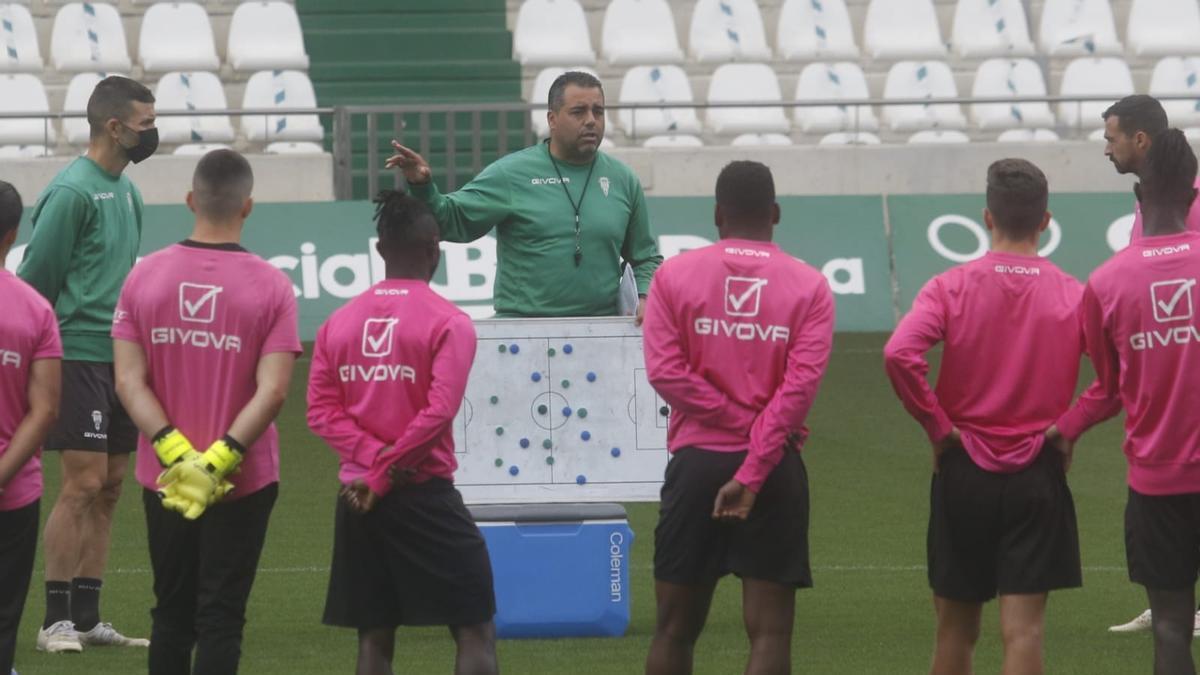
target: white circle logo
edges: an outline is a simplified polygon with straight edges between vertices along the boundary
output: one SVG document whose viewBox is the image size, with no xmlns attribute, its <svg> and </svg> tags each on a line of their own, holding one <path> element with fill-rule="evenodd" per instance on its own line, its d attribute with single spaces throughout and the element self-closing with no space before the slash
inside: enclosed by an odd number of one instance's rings
<svg viewBox="0 0 1200 675">
<path fill-rule="evenodd" d="M 1127 214 L 1113 221 L 1108 228 L 1106 234 L 1107 244 L 1113 252 L 1117 252 L 1127 247 L 1130 242 L 1135 216 L 1134 214 Z"/>
<path fill-rule="evenodd" d="M 956 214 L 947 214 L 934 219 L 930 224 L 927 231 L 928 241 L 933 250 L 943 257 L 957 263 L 965 263 L 978 259 L 988 252 L 990 238 L 985 228 L 971 218 Z M 962 227 L 974 236 L 977 242 L 975 249 L 969 252 L 959 252 L 948 247 L 941 239 L 941 230 L 948 225 L 957 225 Z M 1037 252 L 1043 257 L 1051 255 L 1060 245 L 1062 238 L 1061 226 L 1052 218 L 1048 227 L 1049 241 Z"/>
</svg>

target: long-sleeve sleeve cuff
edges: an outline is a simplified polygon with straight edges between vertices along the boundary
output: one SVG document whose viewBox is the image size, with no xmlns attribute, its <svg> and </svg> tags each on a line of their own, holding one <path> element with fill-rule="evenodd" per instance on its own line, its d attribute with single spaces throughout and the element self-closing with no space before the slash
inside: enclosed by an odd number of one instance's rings
<svg viewBox="0 0 1200 675">
<path fill-rule="evenodd" d="M 939 406 L 934 408 L 930 417 L 921 423 L 931 441 L 936 442 L 946 438 L 951 432 L 953 428 L 953 424 L 943 409 Z"/>
<path fill-rule="evenodd" d="M 352 458 L 354 463 L 364 467 L 371 467 L 375 463 L 376 459 L 388 444 L 371 436 L 362 439 L 355 450 Z"/>
<path fill-rule="evenodd" d="M 386 496 L 390 491 L 393 484 L 392 480 L 388 477 L 386 468 L 378 467 L 374 467 L 367 475 L 364 479 L 365 483 L 372 492 L 381 497 Z"/>
<path fill-rule="evenodd" d="M 1077 403 L 1059 418 L 1055 424 L 1059 432 L 1067 439 L 1071 441 L 1077 440 L 1090 426 L 1087 415 L 1082 406 Z"/>
<path fill-rule="evenodd" d="M 762 487 L 774 466 L 761 456 L 756 454 L 751 450 L 733 478 L 756 494 L 760 492 Z"/>
</svg>

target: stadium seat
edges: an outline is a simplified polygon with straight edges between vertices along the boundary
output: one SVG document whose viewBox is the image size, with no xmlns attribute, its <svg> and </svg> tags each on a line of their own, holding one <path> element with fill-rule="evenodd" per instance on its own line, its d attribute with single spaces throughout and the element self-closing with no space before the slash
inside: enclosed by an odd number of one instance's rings
<svg viewBox="0 0 1200 675">
<path fill-rule="evenodd" d="M 610 64 L 660 64 L 677 63 L 683 61 L 683 54 L 678 41 L 673 14 L 666 0 L 612 0 L 605 13 L 601 41 L 602 54 Z"/>
<path fill-rule="evenodd" d="M 837 58 L 858 58 L 859 53 L 845 0 L 786 0 L 780 12 L 777 28 L 777 52 L 780 59 L 791 61 Z"/>
<path fill-rule="evenodd" d="M 243 109 L 282 108 L 315 108 L 317 104 L 312 84 L 305 73 L 297 71 L 263 71 L 253 75 L 247 82 L 242 105 Z M 298 141 L 322 141 L 324 134 L 318 115 L 290 115 L 241 116 L 241 129 L 251 141 L 293 140 Z"/>
<path fill-rule="evenodd" d="M 1200 53 L 1200 4 L 1195 0 L 1133 0 L 1127 25 L 1126 37 L 1130 51 L 1137 56 L 1162 56 Z"/>
<path fill-rule="evenodd" d="M 781 101 L 782 97 L 777 77 L 770 66 L 763 64 L 724 64 L 715 70 L 710 81 L 707 99 L 708 103 L 725 103 L 743 101 Z M 787 132 L 790 126 L 782 107 L 763 107 L 757 108 L 725 107 L 707 109 L 706 124 L 716 134 L 726 134 Z"/>
<path fill-rule="evenodd" d="M 970 139 L 966 134 L 960 131 L 950 130 L 923 130 L 912 135 L 907 142 L 910 144 L 939 144 L 962 143 L 968 143 Z"/>
<path fill-rule="evenodd" d="M 50 113 L 46 91 L 39 78 L 30 74 L 0 74 L 0 112 L 39 112 Z M 30 118 L 0 119 L 0 144 L 12 144 L 17 145 L 40 144 L 52 146 L 56 138 L 53 122 L 47 118 L 34 117 Z"/>
<path fill-rule="evenodd" d="M 5 145 L 0 147 L 0 159 L 24 159 L 53 156 L 53 152 L 44 145 Z"/>
<path fill-rule="evenodd" d="M 326 151 L 320 144 L 311 142 L 275 142 L 267 145 L 263 151 L 267 154 L 322 154 Z"/>
<path fill-rule="evenodd" d="M 798 78 L 795 96 L 795 101 L 840 100 L 865 100 L 869 98 L 867 83 L 862 70 L 855 62 L 813 63 L 805 67 Z M 870 106 L 818 106 L 814 107 L 796 107 L 793 114 L 795 124 L 805 133 L 820 133 L 858 129 L 873 131 L 878 130 L 878 122 Z"/>
<path fill-rule="evenodd" d="M 1154 68 L 1149 87 L 1149 95 L 1157 96 L 1191 94 L 1196 96 L 1196 100 L 1163 100 L 1162 104 L 1172 125 L 1177 127 L 1200 124 L 1200 57 L 1169 57 L 1159 61 Z"/>
<path fill-rule="evenodd" d="M 1060 139 L 1058 134 L 1052 130 L 1048 129 L 1010 129 L 1001 133 L 997 138 L 997 142 L 1022 142 L 1026 143 L 1033 142 L 1056 142 Z"/>
<path fill-rule="evenodd" d="M 30 10 L 21 4 L 11 3 L 0 4 L 0 44 L 4 49 L 4 53 L 0 57 L 0 72 L 41 72 L 44 66 L 40 52 L 37 32 Z"/>
<path fill-rule="evenodd" d="M 871 0 L 867 10 L 863 29 L 865 50 L 873 59 L 943 58 L 946 52 L 932 0 Z"/>
<path fill-rule="evenodd" d="M 256 1 L 244 2 L 237 7 L 230 21 L 227 49 L 227 60 L 235 71 L 253 71 L 279 69 L 307 69 L 309 64 L 299 20 L 295 8 L 289 3 L 276 0 L 268 2 Z"/>
<path fill-rule="evenodd" d="M 590 36 L 584 11 L 577 0 L 525 0 L 519 10 L 513 35 L 514 58 L 524 65 L 560 65 L 573 63 L 594 64 L 596 59 L 590 40 Z"/>
<path fill-rule="evenodd" d="M 221 149 L 231 149 L 229 145 L 218 143 L 203 143 L 199 144 L 186 144 L 178 146 L 173 153 L 174 155 L 197 156 L 201 156 L 213 151 Z"/>
<path fill-rule="evenodd" d="M 766 41 L 762 17 L 755 0 L 698 0 L 694 8 L 689 31 L 689 52 L 693 58 L 701 62 L 742 61 L 766 61 L 772 57 Z"/>
<path fill-rule="evenodd" d="M 195 2 L 168 2 L 156 4 L 148 8 L 144 15 L 139 40 L 139 61 L 146 72 L 181 71 L 217 71 L 220 65 L 215 46 L 212 28 L 206 10 Z"/>
<path fill-rule="evenodd" d="M 759 134 L 755 133 L 741 134 L 733 139 L 730 144 L 732 146 L 789 146 L 793 145 L 793 141 L 787 135 L 776 133 Z"/>
<path fill-rule="evenodd" d="M 881 145 L 881 140 L 875 134 L 864 132 L 855 133 L 849 132 L 835 132 L 825 136 L 819 141 L 818 145 L 828 146 L 833 145 Z"/>
<path fill-rule="evenodd" d="M 1098 128 L 1089 133 L 1087 137 L 1088 141 L 1103 142 L 1107 142 L 1107 139 L 1105 137 L 1105 128 Z"/>
<path fill-rule="evenodd" d="M 1055 56 L 1076 56 L 1117 54 L 1123 49 L 1117 38 L 1113 16 L 1108 0 L 1046 0 L 1043 7 L 1038 34 L 1039 47 L 1044 54 Z"/>
<path fill-rule="evenodd" d="M 951 36 L 951 43 L 956 53 L 962 57 L 1033 56 L 1035 49 L 1029 35 L 1028 24 L 1022 0 L 958 0 L 955 11 Z"/>
<path fill-rule="evenodd" d="M 679 66 L 638 66 L 627 71 L 622 82 L 619 99 L 622 104 L 663 102 L 688 103 L 695 101 L 686 73 Z M 636 137 L 672 133 L 695 134 L 702 129 L 694 108 L 644 108 L 640 109 L 622 109 L 617 112 L 617 118 L 621 126 L 628 135 Z"/>
<path fill-rule="evenodd" d="M 894 65 L 888 73 L 883 99 L 919 99 L 956 98 L 958 94 L 952 72 L 946 63 L 935 61 L 926 62 L 902 61 Z M 963 129 L 967 124 L 959 104 L 885 105 L 882 112 L 885 124 L 893 131 L 913 131 L 936 128 L 945 129 Z"/>
<path fill-rule="evenodd" d="M 1200 140 L 1200 127 L 1189 127 L 1191 128 L 1184 129 L 1185 137 L 1190 140 L 1195 141 Z"/>
<path fill-rule="evenodd" d="M 659 135 L 650 137 L 642 144 L 644 148 L 686 148 L 701 147 L 705 144 L 699 137 L 692 135 L 672 135 Z"/>
<path fill-rule="evenodd" d="M 546 68 L 539 72 L 532 86 L 529 102 L 539 106 L 531 111 L 531 125 L 538 138 L 546 138 L 549 134 L 549 126 L 546 117 L 548 98 L 550 88 L 557 77 L 569 70 L 586 72 L 594 76 L 598 75 L 594 69 L 584 66 L 571 67 L 573 68 L 555 67 Z M 606 112 L 606 126 L 611 120 Z"/>
<path fill-rule="evenodd" d="M 1047 95 L 1047 90 L 1040 67 L 1032 59 L 991 59 L 981 64 L 976 73 L 972 91 L 973 98 L 1029 98 Z M 1055 119 L 1048 102 L 1033 103 L 993 104 L 971 104 L 971 116 L 975 125 L 982 130 L 1005 129 L 1017 127 L 1054 127 Z"/>
<path fill-rule="evenodd" d="M 68 72 L 99 71 L 128 72 L 132 66 L 128 52 L 122 20 L 115 6 L 104 3 L 89 3 L 73 2 L 62 7 L 56 15 L 51 36 L 51 60 L 55 69 Z"/>
<path fill-rule="evenodd" d="M 155 93 L 157 112 L 185 111 L 226 110 L 228 106 L 222 84 L 216 74 L 204 72 L 187 73 L 173 72 L 164 75 L 158 82 Z M 161 141 L 170 144 L 178 143 L 233 142 L 235 135 L 229 116 L 167 116 L 159 115 L 157 123 Z"/>
<path fill-rule="evenodd" d="M 69 83 L 66 91 L 63 109 L 64 113 L 85 113 L 88 101 L 95 87 L 108 74 L 100 73 L 81 73 L 74 76 Z M 73 145 L 87 145 L 90 135 L 90 128 L 85 116 L 67 117 L 63 119 L 63 130 L 69 143 Z"/>
<path fill-rule="evenodd" d="M 1071 61 L 1064 70 L 1060 90 L 1061 96 L 1107 96 L 1111 99 L 1088 102 L 1063 102 L 1059 104 L 1059 119 L 1065 125 L 1072 128 L 1090 129 L 1103 126 L 1102 112 L 1117 99 L 1135 93 L 1131 72 L 1124 60 L 1113 57 L 1101 58 L 1082 58 Z"/>
</svg>

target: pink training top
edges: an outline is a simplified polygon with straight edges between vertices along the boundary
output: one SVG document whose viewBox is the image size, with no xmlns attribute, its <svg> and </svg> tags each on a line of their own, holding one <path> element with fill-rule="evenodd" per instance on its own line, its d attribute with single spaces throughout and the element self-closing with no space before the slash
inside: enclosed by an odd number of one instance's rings
<svg viewBox="0 0 1200 675">
<path fill-rule="evenodd" d="M 310 428 L 333 448 L 340 458 L 339 479 L 346 485 L 362 477 L 377 495 L 389 492 L 388 467 L 416 470 L 410 482 L 423 482 L 435 477 L 452 480 L 456 468 L 452 424 L 462 402 L 476 350 L 476 335 L 472 322 L 464 312 L 432 291 L 424 280 L 385 279 L 334 312 L 318 331 L 310 373 L 307 418 Z"/>
<path fill-rule="evenodd" d="M 0 456 L 6 452 L 13 435 L 29 411 L 27 393 L 32 362 L 41 359 L 62 359 L 63 353 L 54 310 L 37 291 L 10 272 L 0 266 L 0 298 L 4 298 L 4 311 L 0 312 Z M 25 507 L 41 497 L 43 485 L 39 451 L 20 468 L 0 493 L 0 512 Z"/>
<path fill-rule="evenodd" d="M 1200 493 L 1200 423 L 1196 422 L 1200 403 L 1200 321 L 1196 320 L 1200 302 L 1196 288 L 1200 273 L 1200 233 L 1188 232 L 1176 235 L 1144 237 L 1118 253 L 1092 273 L 1084 293 L 1081 314 L 1086 341 L 1103 393 L 1122 400 L 1126 413 L 1124 450 L 1129 464 L 1128 483 L 1135 491 L 1150 495 Z M 1117 411 L 1082 400 L 1058 423 L 1064 434 L 1072 437 Z"/>
<path fill-rule="evenodd" d="M 1189 231 L 1200 232 L 1200 195 L 1192 203 L 1187 218 L 1187 227 Z M 1131 232 L 1131 243 L 1139 241 L 1143 238 L 1143 231 L 1142 214 L 1139 200 L 1135 204 L 1134 222 Z M 1195 181 L 1195 187 L 1200 191 L 1200 176 Z"/>
<path fill-rule="evenodd" d="M 807 436 L 804 424 L 830 356 L 835 307 L 827 281 L 819 271 L 787 254 L 773 243 L 726 238 L 716 244 L 681 254 L 667 261 L 656 273 L 648 298 L 644 327 L 644 351 L 649 381 L 671 408 L 667 442 L 671 453 L 689 445 L 722 452 L 748 450 L 748 455 L 734 478 L 756 493 L 782 457 L 787 437 L 792 431 Z"/>
<path fill-rule="evenodd" d="M 291 283 L 283 273 L 259 257 L 235 245 L 207 245 L 186 241 L 152 254 L 134 266 L 123 287 L 114 317 L 113 338 L 138 343 L 146 353 L 151 388 L 171 421 L 201 453 L 227 433 L 234 420 L 257 392 L 257 366 L 261 357 L 273 353 L 301 353 L 296 304 Z M 279 480 L 279 440 L 274 422 L 247 450 L 239 470 L 227 478 L 236 488 L 227 499 L 243 498 Z M 139 438 L 136 476 L 146 489 L 157 489 L 156 478 L 163 470 L 149 441 L 144 435 Z"/>
<path fill-rule="evenodd" d="M 1083 345 L 1076 312 L 1084 286 L 1045 258 L 990 252 L 983 257 L 941 273 L 924 286 L 884 348 L 885 369 L 906 410 L 922 425 L 931 440 L 941 440 L 955 427 L 959 429 L 965 449 L 976 465 L 987 471 L 1003 473 L 1018 471 L 1033 462 L 1043 447 L 1044 433 L 1070 406 L 1076 387 Z M 945 344 L 936 389 L 930 389 L 925 352 L 940 342 Z"/>
</svg>

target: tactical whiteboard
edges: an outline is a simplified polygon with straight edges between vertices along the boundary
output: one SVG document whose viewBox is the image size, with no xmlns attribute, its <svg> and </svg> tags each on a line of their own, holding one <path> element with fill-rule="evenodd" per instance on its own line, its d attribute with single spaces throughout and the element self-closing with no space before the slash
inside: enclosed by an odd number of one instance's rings
<svg viewBox="0 0 1200 675">
<path fill-rule="evenodd" d="M 458 465 L 454 481 L 468 503 L 566 502 L 571 501 L 657 501 L 667 460 L 666 431 L 669 409 L 648 383 L 645 372 L 641 331 L 628 316 L 615 318 L 487 320 L 476 321 L 478 347 L 466 394 L 453 427 Z"/>
</svg>

